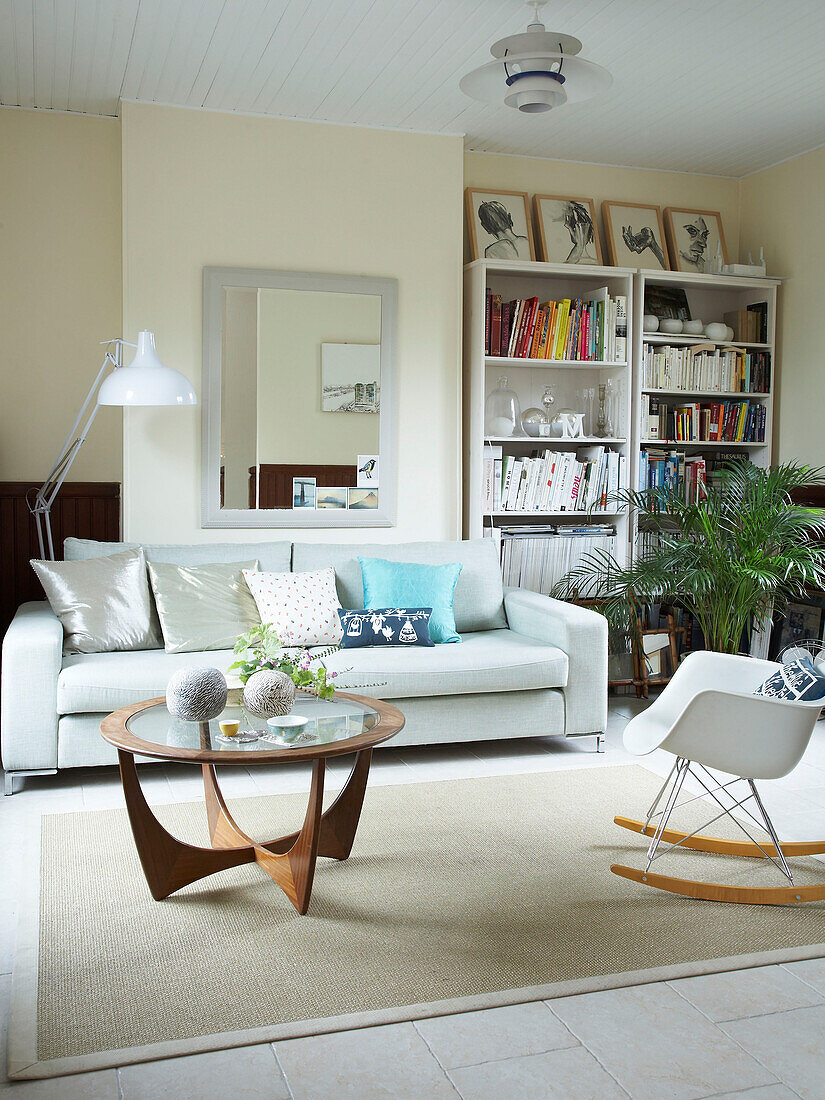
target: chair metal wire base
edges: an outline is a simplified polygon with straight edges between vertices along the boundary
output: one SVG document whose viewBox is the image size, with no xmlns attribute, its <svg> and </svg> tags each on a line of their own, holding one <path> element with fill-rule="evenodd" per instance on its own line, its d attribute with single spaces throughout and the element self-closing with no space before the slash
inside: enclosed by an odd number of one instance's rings
<svg viewBox="0 0 825 1100">
<path fill-rule="evenodd" d="M 703 765 L 678 757 L 653 801 L 644 822 L 622 817 L 614 818 L 616 825 L 649 837 L 646 866 L 643 870 L 616 864 L 610 867 L 614 874 L 664 891 L 702 900 L 756 904 L 794 904 L 825 900 L 825 884 L 796 887 L 786 857 L 825 854 L 825 842 L 792 842 L 780 845 L 775 828 L 752 779 L 738 776 L 721 782 Z M 655 874 L 650 870 L 653 863 L 663 855 L 678 847 L 730 856 L 761 857 L 770 861 L 786 880 L 788 885 L 769 887 L 734 886 Z M 688 834 L 667 826 L 675 810 L 708 796 L 718 805 L 719 811 L 705 824 Z M 728 839 L 705 834 L 703 830 L 726 816 L 733 820 L 746 839 Z M 689 774 L 703 788 L 700 794 L 679 801 L 679 796 Z M 734 815 L 737 810 L 771 839 L 757 838 L 740 818 Z M 732 789 L 738 784 L 745 784 L 748 790 L 740 797 Z M 752 802 L 754 811 L 747 804 Z"/>
</svg>

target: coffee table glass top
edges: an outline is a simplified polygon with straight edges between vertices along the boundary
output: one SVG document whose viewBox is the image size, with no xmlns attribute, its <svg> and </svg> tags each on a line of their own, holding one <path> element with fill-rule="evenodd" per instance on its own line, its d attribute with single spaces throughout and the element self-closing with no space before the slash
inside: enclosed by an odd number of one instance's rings
<svg viewBox="0 0 825 1100">
<path fill-rule="evenodd" d="M 126 720 L 126 729 L 133 735 L 162 749 L 187 749 L 220 752 L 242 752 L 252 755 L 263 753 L 271 754 L 273 750 L 318 748 L 349 740 L 372 730 L 381 721 L 378 711 L 367 705 L 348 699 L 321 700 L 314 696 L 298 693 L 290 716 L 306 717 L 306 724 L 273 731 L 266 721 L 242 711 L 240 707 L 228 705 L 225 710 L 208 724 L 208 735 L 199 723 L 183 721 L 172 716 L 163 703 L 143 709 Z M 240 733 L 258 732 L 258 740 L 248 741 L 222 737 L 219 722 L 240 721 Z"/>
</svg>

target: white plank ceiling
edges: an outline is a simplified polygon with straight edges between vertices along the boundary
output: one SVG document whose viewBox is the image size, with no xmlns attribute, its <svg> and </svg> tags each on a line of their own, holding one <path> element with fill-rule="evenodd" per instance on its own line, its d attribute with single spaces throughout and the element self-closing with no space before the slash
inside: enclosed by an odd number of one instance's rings
<svg viewBox="0 0 825 1100">
<path fill-rule="evenodd" d="M 121 98 L 201 108 L 464 135 L 467 149 L 614 164 L 740 176 L 825 143 L 825 3 L 821 0 L 550 0 L 544 12 L 547 27 L 579 36 L 585 45 L 581 55 L 610 69 L 615 83 L 605 99 L 524 118 L 509 108 L 487 106 L 468 99 L 457 89 L 460 75 L 489 59 L 489 45 L 499 37 L 524 30 L 530 11 L 518 0 L 0 0 L 0 104 L 115 116 Z"/>
</svg>

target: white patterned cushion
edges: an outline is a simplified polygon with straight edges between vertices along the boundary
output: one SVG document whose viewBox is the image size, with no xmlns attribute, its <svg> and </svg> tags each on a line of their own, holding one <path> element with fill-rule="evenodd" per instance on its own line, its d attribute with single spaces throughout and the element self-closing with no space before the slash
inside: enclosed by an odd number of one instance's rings
<svg viewBox="0 0 825 1100">
<path fill-rule="evenodd" d="M 330 567 L 316 571 L 302 572 L 267 573 L 244 569 L 243 575 L 256 603 L 262 623 L 275 625 L 279 637 L 285 645 L 302 646 L 337 645 L 342 640 L 342 630 L 337 610 L 341 605 L 337 594 L 334 569 Z"/>
</svg>

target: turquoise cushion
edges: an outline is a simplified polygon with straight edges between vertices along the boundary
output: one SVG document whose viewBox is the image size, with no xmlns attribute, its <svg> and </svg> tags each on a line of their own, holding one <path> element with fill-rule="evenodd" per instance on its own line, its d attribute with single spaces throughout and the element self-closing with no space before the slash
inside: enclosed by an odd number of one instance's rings
<svg viewBox="0 0 825 1100">
<path fill-rule="evenodd" d="M 462 568 L 461 564 L 427 565 L 359 557 L 362 572 L 365 609 L 417 607 L 433 607 L 429 628 L 431 640 L 436 644 L 462 641 L 456 630 L 453 609 L 454 590 Z"/>
</svg>

